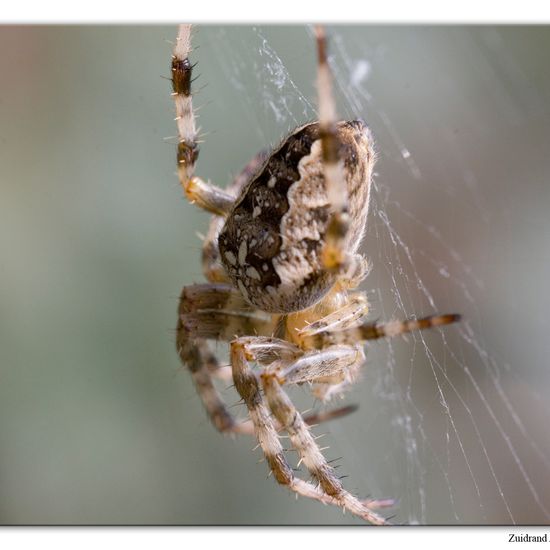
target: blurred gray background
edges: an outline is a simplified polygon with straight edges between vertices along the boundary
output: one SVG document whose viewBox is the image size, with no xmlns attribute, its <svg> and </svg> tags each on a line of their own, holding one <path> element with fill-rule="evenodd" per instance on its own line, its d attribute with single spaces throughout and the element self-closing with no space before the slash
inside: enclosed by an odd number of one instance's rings
<svg viewBox="0 0 550 550">
<path fill-rule="evenodd" d="M 185 370 L 180 369 L 173 344 L 177 298 L 182 285 L 201 281 L 198 232 L 205 232 L 208 216 L 185 203 L 175 173 L 174 126 L 169 80 L 170 45 L 176 27 L 3 27 L 0 31 L 0 518 L 1 524 L 361 524 L 342 511 L 295 499 L 270 478 L 252 439 L 222 437 L 210 425 Z M 394 521 L 409 523 L 548 523 L 550 516 L 550 439 L 548 435 L 550 222 L 550 75 L 548 68 L 550 33 L 547 27 L 329 27 L 339 115 L 365 118 L 376 136 L 379 159 L 370 221 L 364 248 L 374 267 L 366 283 L 375 319 L 458 311 L 465 316 L 461 325 L 370 347 L 363 379 L 345 400 L 361 406 L 354 415 L 319 428 L 329 458 L 337 457 L 348 488 L 362 496 L 397 498 Z M 315 55 L 310 27 L 197 27 L 195 36 L 196 86 L 203 140 L 197 173 L 224 187 L 258 149 L 276 143 L 290 128 L 315 117 Z M 304 389 L 292 393 L 304 408 L 314 403 Z M 228 389 L 229 404 L 237 401 Z"/>
</svg>

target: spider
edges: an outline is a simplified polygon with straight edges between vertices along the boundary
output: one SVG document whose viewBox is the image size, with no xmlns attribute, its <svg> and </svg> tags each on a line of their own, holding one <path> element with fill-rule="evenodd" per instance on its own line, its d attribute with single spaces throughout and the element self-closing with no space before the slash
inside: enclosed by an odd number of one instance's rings
<svg viewBox="0 0 550 550">
<path fill-rule="evenodd" d="M 351 412 L 351 406 L 304 418 L 289 398 L 284 388 L 308 383 L 315 397 L 325 401 L 347 389 L 356 379 L 365 359 L 363 348 L 367 341 L 456 322 L 460 316 L 451 314 L 379 324 L 365 321 L 368 311 L 366 294 L 356 289 L 368 272 L 368 262 L 358 251 L 367 220 L 372 172 L 375 159 L 372 135 L 363 120 L 338 121 L 335 110 L 324 28 L 315 27 L 318 62 L 317 77 L 319 121 L 305 124 L 288 135 L 274 150 L 257 154 L 225 191 L 193 175 L 198 155 L 197 131 L 192 103 L 191 25 L 181 25 L 172 55 L 172 83 L 178 133 L 177 159 L 179 179 L 188 200 L 213 215 L 202 252 L 203 271 L 208 283 L 184 286 L 180 300 L 177 329 L 177 348 L 180 359 L 187 366 L 210 419 L 219 432 L 255 435 L 275 480 L 298 495 L 341 507 L 372 524 L 387 523 L 377 510 L 393 502 L 381 500 L 362 501 L 347 491 L 316 443 L 309 426 Z M 238 421 L 232 417 L 213 383 L 216 376 L 231 380 L 248 410 L 248 420 Z M 278 434 L 283 430 L 313 481 L 302 480 L 289 465 Z M 222 366 L 207 341 L 227 341 L 230 353 L 230 367 Z"/>
</svg>

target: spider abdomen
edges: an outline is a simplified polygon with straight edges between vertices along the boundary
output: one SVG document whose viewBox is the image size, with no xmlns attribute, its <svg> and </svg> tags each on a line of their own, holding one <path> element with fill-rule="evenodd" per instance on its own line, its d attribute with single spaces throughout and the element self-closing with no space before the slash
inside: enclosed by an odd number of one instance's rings
<svg viewBox="0 0 550 550">
<path fill-rule="evenodd" d="M 284 313 L 306 309 L 320 300 L 336 282 L 337 274 L 326 271 L 323 267 L 321 256 L 331 212 L 325 184 L 319 124 L 311 123 L 296 130 L 275 149 L 260 170 L 242 190 L 219 236 L 220 257 L 228 275 L 247 301 L 263 311 Z M 349 200 L 350 228 L 346 241 L 346 250 L 352 253 L 357 250 L 365 226 L 371 174 L 374 157 L 370 133 L 362 120 L 337 123 L 337 135 L 340 146 L 339 157 L 342 163 Z"/>
</svg>

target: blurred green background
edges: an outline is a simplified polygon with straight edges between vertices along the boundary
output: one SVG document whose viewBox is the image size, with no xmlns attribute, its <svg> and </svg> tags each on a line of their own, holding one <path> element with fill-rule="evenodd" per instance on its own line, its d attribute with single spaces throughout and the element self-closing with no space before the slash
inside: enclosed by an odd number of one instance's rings
<svg viewBox="0 0 550 550">
<path fill-rule="evenodd" d="M 182 285 L 201 281 L 198 232 L 205 232 L 208 217 L 184 201 L 175 174 L 174 127 L 168 78 L 174 26 L 2 27 L 0 33 L 0 518 L 1 524 L 320 524 L 361 523 L 340 511 L 295 498 L 270 480 L 251 439 L 224 439 L 210 426 L 185 370 L 180 370 L 174 346 L 177 299 Z M 365 251 L 374 265 L 367 282 L 374 319 L 457 311 L 465 316 L 461 326 L 372 347 L 363 379 L 346 401 L 361 404 L 358 413 L 323 428 L 329 458 L 339 457 L 347 487 L 361 495 L 398 498 L 394 521 L 429 523 L 548 523 L 550 506 L 548 408 L 550 238 L 550 74 L 547 67 L 550 36 L 548 27 L 329 27 L 339 114 L 367 119 L 377 139 L 379 162 Z M 277 142 L 290 128 L 315 117 L 315 53 L 309 27 L 197 27 L 195 37 L 201 127 L 205 133 L 197 172 L 224 187 L 258 149 Z M 313 403 L 304 390 L 293 394 L 306 407 Z"/>
</svg>

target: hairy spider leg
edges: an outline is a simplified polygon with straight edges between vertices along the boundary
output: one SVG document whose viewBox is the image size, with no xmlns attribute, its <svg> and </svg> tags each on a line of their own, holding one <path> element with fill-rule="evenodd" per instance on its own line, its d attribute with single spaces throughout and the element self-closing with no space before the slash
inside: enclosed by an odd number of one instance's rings
<svg viewBox="0 0 550 550">
<path fill-rule="evenodd" d="M 303 326 L 298 325 L 295 329 L 295 332 L 288 335 L 289 339 L 296 342 L 301 348 L 308 349 L 303 344 L 303 337 L 315 334 L 319 332 L 340 330 L 355 326 L 360 323 L 365 316 L 368 315 L 369 307 L 367 298 L 365 292 L 359 292 L 345 296 L 345 303 L 341 306 L 318 319 Z M 287 322 L 288 328 L 293 328 L 294 323 L 291 317 Z M 298 318 L 298 315 L 293 316 Z"/>
<path fill-rule="evenodd" d="M 343 246 L 350 224 L 348 208 L 348 194 L 342 165 L 339 156 L 339 143 L 336 128 L 337 119 L 335 105 L 332 93 L 332 82 L 330 70 L 327 59 L 327 49 L 325 32 L 323 26 L 316 26 L 315 31 L 317 47 L 318 61 L 317 85 L 318 91 L 319 123 L 320 129 L 323 165 L 328 198 L 331 205 L 331 212 L 326 234 L 326 240 L 322 256 L 323 266 L 330 271 L 341 271 L 348 268 L 349 259 Z"/>
<path fill-rule="evenodd" d="M 197 391 L 212 423 L 220 432 L 230 432 L 234 430 L 236 423 L 214 385 L 211 371 L 218 368 L 219 364 L 215 356 L 209 348 L 206 341 L 189 339 L 186 333 L 182 328 L 182 323 L 178 320 L 177 331 L 177 349 L 179 357 L 189 370 Z"/>
<path fill-rule="evenodd" d="M 433 315 L 419 319 L 401 320 L 392 321 L 385 323 L 365 323 L 358 326 L 336 331 L 319 331 L 313 334 L 306 334 L 307 328 L 302 336 L 303 340 L 303 345 L 313 349 L 323 349 L 330 345 L 341 344 L 354 344 L 361 341 L 365 341 L 383 338 L 389 338 L 414 331 L 437 327 L 459 322 L 462 317 L 457 314 L 445 314 L 441 315 Z"/>
<path fill-rule="evenodd" d="M 223 215 L 229 212 L 234 202 L 234 197 L 217 187 L 193 175 L 196 161 L 199 153 L 195 115 L 193 109 L 191 88 L 193 67 L 189 60 L 189 54 L 191 50 L 191 24 L 181 24 L 173 51 L 172 62 L 172 83 L 176 114 L 176 120 L 178 135 L 177 160 L 179 180 L 189 201 L 214 214 Z"/>
<path fill-rule="evenodd" d="M 258 332 L 271 332 L 273 328 L 271 324 L 267 327 L 265 318 L 257 319 L 250 315 L 251 309 L 244 301 L 241 295 L 233 289 L 231 285 L 206 283 L 184 287 L 180 297 L 176 335 L 177 350 L 181 361 L 189 370 L 198 393 L 213 425 L 221 432 L 241 433 L 240 426 L 229 412 L 222 398 L 214 384 L 213 378 L 224 370 L 208 346 L 207 339 L 218 339 L 223 336 L 226 340 L 234 338 L 235 333 Z M 250 429 L 245 429 L 245 433 Z"/>
<path fill-rule="evenodd" d="M 265 372 L 261 380 L 269 407 L 275 417 L 288 433 L 290 440 L 310 474 L 318 481 L 320 486 L 324 492 L 335 500 L 338 505 L 348 510 L 355 515 L 375 525 L 382 525 L 386 523 L 385 519 L 372 511 L 367 505 L 345 490 L 333 467 L 327 462 L 308 427 L 282 388 L 276 377 Z"/>
<path fill-rule="evenodd" d="M 335 482 L 333 494 L 328 494 L 322 485 L 319 488 L 310 483 L 295 477 L 292 469 L 287 462 L 277 431 L 269 410 L 264 401 L 257 378 L 248 365 L 248 361 L 254 361 L 255 357 L 245 343 L 238 339 L 231 342 L 231 362 L 235 386 L 246 405 L 258 440 L 270 469 L 278 483 L 300 495 L 326 503 L 343 507 L 352 513 L 372 523 L 380 525 L 386 523 L 384 518 L 373 512 L 367 505 L 346 492 L 337 492 Z M 304 443 L 309 451 L 309 438 L 320 456 L 320 452 L 307 427 L 288 399 L 281 399 L 281 393 L 271 387 L 269 377 L 262 379 L 265 385 L 264 390 L 275 403 L 275 410 L 271 410 L 293 439 L 306 438 L 308 443 Z M 288 419 L 299 417 L 299 428 Z M 328 476 L 323 476 L 328 486 Z M 297 451 L 302 448 L 297 446 Z"/>
</svg>

